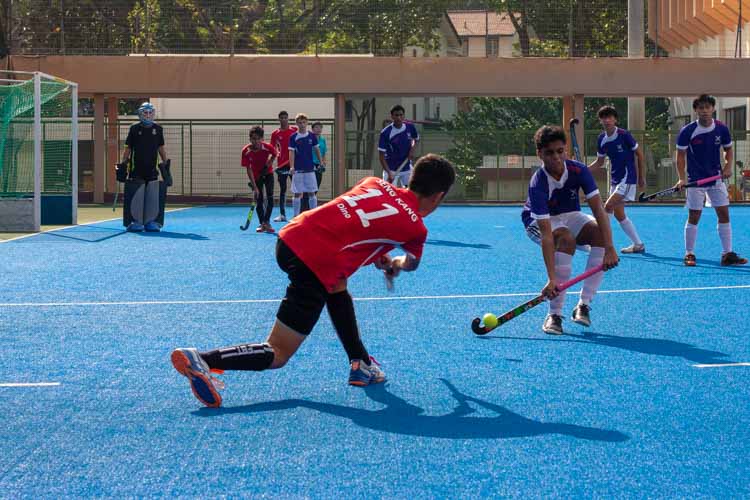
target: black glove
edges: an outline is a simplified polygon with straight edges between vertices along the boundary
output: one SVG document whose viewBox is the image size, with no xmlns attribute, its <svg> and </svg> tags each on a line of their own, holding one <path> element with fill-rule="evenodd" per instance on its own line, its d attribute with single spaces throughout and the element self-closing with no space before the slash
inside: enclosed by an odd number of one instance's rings
<svg viewBox="0 0 750 500">
<path fill-rule="evenodd" d="M 115 166 L 116 173 L 116 177 L 117 181 L 122 183 L 126 182 L 128 174 L 127 163 L 117 163 Z"/>
<path fill-rule="evenodd" d="M 167 187 L 173 186 L 173 180 L 170 171 L 171 159 L 167 159 L 165 162 L 159 163 L 158 167 L 160 171 L 165 183 Z"/>
</svg>

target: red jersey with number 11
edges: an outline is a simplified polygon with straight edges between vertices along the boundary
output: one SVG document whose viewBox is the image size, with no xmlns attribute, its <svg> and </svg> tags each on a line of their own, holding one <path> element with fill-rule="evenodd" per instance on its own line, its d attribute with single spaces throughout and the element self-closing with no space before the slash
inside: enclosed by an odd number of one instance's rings
<svg viewBox="0 0 750 500">
<path fill-rule="evenodd" d="M 369 265 L 397 246 L 415 258 L 420 260 L 427 235 L 427 230 L 418 211 L 417 195 L 407 189 L 397 188 L 382 179 L 369 176 L 345 194 L 313 210 L 304 212 L 296 217 L 279 232 L 279 236 L 318 278 L 328 290 L 332 290 L 340 280 L 347 278 L 363 266 Z"/>
</svg>

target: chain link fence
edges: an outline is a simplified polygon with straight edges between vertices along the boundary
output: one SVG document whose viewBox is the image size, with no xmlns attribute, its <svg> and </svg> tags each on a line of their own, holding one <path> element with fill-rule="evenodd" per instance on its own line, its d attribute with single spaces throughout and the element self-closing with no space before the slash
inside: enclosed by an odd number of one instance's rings
<svg viewBox="0 0 750 500">
<path fill-rule="evenodd" d="M 171 120 L 160 122 L 164 128 L 167 153 L 172 161 L 172 172 L 174 183 L 169 192 L 187 198 L 213 198 L 217 201 L 225 201 L 249 195 L 245 169 L 240 167 L 240 151 L 248 141 L 247 134 L 251 125 L 261 125 L 269 131 L 276 126 L 276 120 L 250 121 Z M 534 130 L 498 131 L 486 141 L 495 145 L 493 152 L 484 150 L 477 160 L 468 162 L 461 160 L 462 150 L 475 132 L 470 130 L 451 131 L 422 129 L 417 154 L 436 153 L 449 157 L 458 169 L 458 180 L 447 199 L 453 202 L 486 203 L 522 203 L 526 197 L 529 180 L 540 164 L 533 141 Z M 675 164 L 677 130 L 662 131 L 631 131 L 642 149 L 645 161 L 647 192 L 654 192 L 673 186 L 677 180 Z M 378 131 L 369 130 L 362 132 L 347 132 L 345 139 L 345 187 L 351 187 L 364 177 L 382 175 L 377 149 Z M 733 172 L 727 183 L 733 201 L 750 201 L 750 131 L 733 131 L 734 147 Z M 92 122 L 85 121 L 80 124 L 80 190 L 93 191 L 93 146 L 94 128 Z M 324 124 L 323 135 L 328 143 L 327 165 L 321 185 L 320 199 L 332 198 L 337 163 L 332 120 L 320 120 Z M 588 165 L 596 159 L 596 141 L 600 130 L 587 130 L 584 134 L 584 160 Z M 609 167 L 607 159 L 605 168 L 594 174 L 601 192 L 609 193 Z M 117 152 L 121 152 L 131 121 L 117 122 L 118 136 Z M 113 165 L 117 158 L 107 158 L 107 165 Z M 679 194 L 670 201 L 682 200 Z M 106 175 L 114 175 L 108 167 Z"/>
<path fill-rule="evenodd" d="M 377 56 L 413 55 L 503 57 L 628 57 L 628 2 L 624 0 L 569 0 L 558 2 L 531 0 L 484 1 L 470 0 L 282 0 L 229 1 L 225 0 L 16 0 L 0 4 L 0 51 L 13 54 L 114 55 L 143 54 L 371 54 Z M 653 2 L 635 17 L 643 34 L 644 56 L 673 54 L 682 57 L 735 57 L 748 56 L 748 37 L 741 32 L 750 28 L 750 9 L 741 15 L 738 2 L 698 2 Z"/>
</svg>

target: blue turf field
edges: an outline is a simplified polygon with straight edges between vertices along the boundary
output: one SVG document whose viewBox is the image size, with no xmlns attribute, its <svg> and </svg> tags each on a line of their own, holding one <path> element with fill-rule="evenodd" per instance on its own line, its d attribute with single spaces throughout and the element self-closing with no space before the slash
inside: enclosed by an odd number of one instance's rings
<svg viewBox="0 0 750 500">
<path fill-rule="evenodd" d="M 714 211 L 705 211 L 699 230 L 697 268 L 682 267 L 682 233 L 686 212 L 678 207 L 629 207 L 649 254 L 623 258 L 619 267 L 607 275 L 592 310 L 593 327 L 587 331 L 566 320 L 567 336 L 550 338 L 539 331 L 547 306 L 536 308 L 482 338 L 471 334 L 470 319 L 487 311 L 499 313 L 532 297 L 545 283 L 540 250 L 524 237 L 517 207 L 443 207 L 426 220 L 430 233 L 421 269 L 398 279 L 392 296 L 374 269 L 364 269 L 350 281 L 364 342 L 389 375 L 388 385 L 363 389 L 347 386 L 348 364 L 326 314 L 299 353 L 282 371 L 225 374 L 224 409 L 203 409 L 168 361 L 171 349 L 186 346 L 209 348 L 265 338 L 285 286 L 285 275 L 275 266 L 273 236 L 239 231 L 247 212 L 241 207 L 193 208 L 168 214 L 166 231 L 159 235 L 124 234 L 116 221 L 53 232 L 0 244 L 0 383 L 60 383 L 41 387 L 0 387 L 3 452 L 0 456 L 0 497 L 182 496 L 350 497 L 364 495 L 406 498 L 502 496 L 671 497 L 738 497 L 750 495 L 750 366 L 698 368 L 693 365 L 750 362 L 750 268 L 720 268 Z M 750 255 L 750 207 L 731 208 L 736 251 Z M 584 270 L 585 256 L 575 256 L 574 275 Z M 627 244 L 621 230 L 614 226 L 617 247 Z M 577 298 L 569 295 L 565 311 L 571 311 Z"/>
</svg>

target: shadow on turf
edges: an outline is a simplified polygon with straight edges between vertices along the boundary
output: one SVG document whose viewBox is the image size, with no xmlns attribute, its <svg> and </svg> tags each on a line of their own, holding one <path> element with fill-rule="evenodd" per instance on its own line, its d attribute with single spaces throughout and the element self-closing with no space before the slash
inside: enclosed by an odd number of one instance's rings
<svg viewBox="0 0 750 500">
<path fill-rule="evenodd" d="M 200 241 L 209 240 L 209 238 L 205 236 L 193 233 L 179 233 L 164 231 L 158 232 L 144 232 L 132 233 L 144 237 L 157 238 L 180 239 L 198 240 Z"/>
<path fill-rule="evenodd" d="M 430 239 L 425 242 L 425 244 L 430 245 L 442 246 L 451 247 L 470 248 L 477 249 L 490 249 L 493 247 L 491 245 L 483 244 L 476 244 L 460 242 L 444 240 L 438 240 Z"/>
<path fill-rule="evenodd" d="M 634 255 L 630 255 L 624 254 L 620 255 L 621 258 L 639 260 L 650 262 L 655 262 L 676 267 L 685 267 L 682 257 L 668 257 L 651 254 L 646 252 L 646 253 Z M 750 272 L 750 266 L 722 266 L 717 258 L 716 260 L 697 258 L 696 261 L 697 267 L 707 267 L 720 269 L 733 272 Z"/>
<path fill-rule="evenodd" d="M 458 404 L 450 414 L 435 416 L 424 415 L 425 410 L 389 392 L 385 384 L 370 386 L 363 389 L 368 398 L 387 406 L 379 410 L 368 410 L 340 405 L 297 399 L 292 399 L 228 408 L 210 409 L 206 408 L 193 412 L 196 416 L 207 417 L 229 414 L 248 414 L 306 408 L 350 420 L 355 424 L 365 428 L 396 434 L 451 439 L 500 439 L 535 436 L 549 434 L 559 434 L 592 441 L 621 442 L 630 438 L 619 431 L 561 423 L 544 423 L 524 417 L 501 406 L 463 394 L 448 380 L 440 379 L 447 387 Z M 494 412 L 497 416 L 493 417 L 470 416 L 476 411 L 470 403 Z"/>
<path fill-rule="evenodd" d="M 671 357 L 681 357 L 688 361 L 700 364 L 713 364 L 731 362 L 725 359 L 728 355 L 720 352 L 702 349 L 690 344 L 657 338 L 630 337 L 610 335 L 587 331 L 580 334 L 566 333 L 562 337 L 552 336 L 536 337 L 484 336 L 477 336 L 478 339 L 488 340 L 492 339 L 525 340 L 559 342 L 571 342 L 597 345 L 622 349 L 643 354 Z"/>
<path fill-rule="evenodd" d="M 97 230 L 81 231 L 56 231 L 39 234 L 36 241 L 40 238 L 44 239 L 49 238 L 60 238 L 77 241 L 92 243 L 99 243 L 121 235 L 126 233 L 124 230 L 100 228 L 95 229 Z"/>
</svg>

